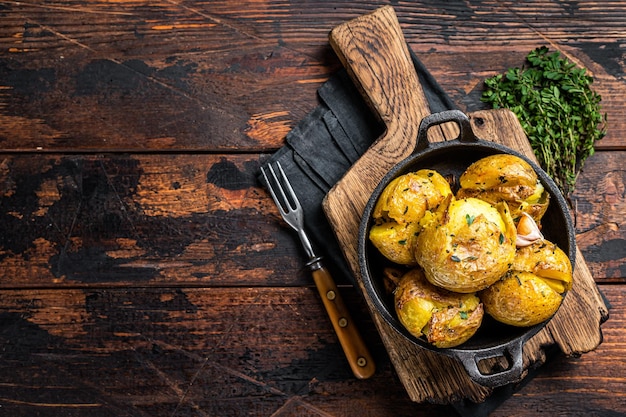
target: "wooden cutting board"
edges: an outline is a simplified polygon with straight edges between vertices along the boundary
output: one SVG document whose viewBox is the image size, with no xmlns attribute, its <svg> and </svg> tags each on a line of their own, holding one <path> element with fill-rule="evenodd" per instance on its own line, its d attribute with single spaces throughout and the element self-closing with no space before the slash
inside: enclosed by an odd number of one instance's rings
<svg viewBox="0 0 626 417">
<path fill-rule="evenodd" d="M 385 6 L 372 13 L 356 18 L 333 29 L 330 34 L 330 43 L 368 103 L 386 126 L 385 132 L 328 193 L 323 203 L 323 208 L 340 244 L 399 377 L 412 400 L 418 402 L 450 403 L 465 399 L 478 403 L 487 399 L 492 390 L 472 381 L 458 360 L 413 345 L 388 325 L 376 310 L 364 287 L 358 264 L 357 244 L 359 223 L 366 203 L 373 190 L 389 169 L 414 151 L 419 123 L 430 111 L 419 80 L 413 66 L 401 28 L 392 6 Z M 608 318 L 608 310 L 578 249 L 573 286 L 558 312 L 545 328 L 526 343 L 523 352 L 525 370 L 545 362 L 544 347 L 557 344 L 565 355 L 578 355 L 595 349 L 602 341 L 600 324 Z M 515 115 L 507 110 L 490 110 L 469 114 L 475 134 L 482 139 L 501 143 L 534 159 L 529 143 Z M 429 130 L 429 141 L 451 140 L 457 137 L 457 126 L 443 125 Z"/>
</svg>

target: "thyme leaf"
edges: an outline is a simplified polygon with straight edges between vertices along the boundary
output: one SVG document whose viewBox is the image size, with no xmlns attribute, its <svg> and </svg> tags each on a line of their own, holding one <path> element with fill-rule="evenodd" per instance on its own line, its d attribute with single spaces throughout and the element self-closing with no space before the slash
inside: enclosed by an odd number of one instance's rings
<svg viewBox="0 0 626 417">
<path fill-rule="evenodd" d="M 550 53 L 547 47 L 543 46 L 531 51 L 526 58 L 526 66 L 519 68 L 510 68 L 503 74 L 499 74 L 485 80 L 485 88 L 480 99 L 494 108 L 507 108 L 516 114 L 542 167 L 553 179 L 566 197 L 574 188 L 577 176 L 587 158 L 593 154 L 595 142 L 605 136 L 607 115 L 601 112 L 600 102 L 602 97 L 591 89 L 593 78 L 558 52 Z"/>
</svg>

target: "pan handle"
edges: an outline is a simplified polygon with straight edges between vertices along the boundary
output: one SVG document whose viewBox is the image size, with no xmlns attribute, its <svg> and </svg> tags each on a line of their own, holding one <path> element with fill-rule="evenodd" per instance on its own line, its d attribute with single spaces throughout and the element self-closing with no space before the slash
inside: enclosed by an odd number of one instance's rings
<svg viewBox="0 0 626 417">
<path fill-rule="evenodd" d="M 420 151 L 425 149 L 429 146 L 429 142 L 427 133 L 430 128 L 448 122 L 455 122 L 459 127 L 460 132 L 458 137 L 456 139 L 464 143 L 477 142 L 478 140 L 473 131 L 468 116 L 460 110 L 450 110 L 431 114 L 423 118 L 418 129 L 418 136 L 416 146 L 416 151 Z"/>
<path fill-rule="evenodd" d="M 514 382 L 518 382 L 521 378 L 523 371 L 523 346 L 524 342 L 523 338 L 518 338 L 508 343 L 490 348 L 469 351 L 459 350 L 455 351 L 455 356 L 460 360 L 473 381 L 481 385 L 492 388 L 502 386 Z M 510 366 L 506 369 L 498 372 L 487 374 L 480 371 L 478 364 L 480 361 L 499 357 L 505 357 Z"/>
</svg>

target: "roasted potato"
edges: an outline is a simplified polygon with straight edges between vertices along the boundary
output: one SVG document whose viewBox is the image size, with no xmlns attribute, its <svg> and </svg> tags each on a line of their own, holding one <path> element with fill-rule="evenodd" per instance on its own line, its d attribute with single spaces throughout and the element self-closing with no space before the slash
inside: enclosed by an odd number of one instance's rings
<svg viewBox="0 0 626 417">
<path fill-rule="evenodd" d="M 371 242 L 383 256 L 395 263 L 402 265 L 416 265 L 413 247 L 419 230 L 419 224 L 415 222 L 404 223 L 400 223 L 393 221 L 388 221 L 380 224 L 376 224 L 371 227 L 369 234 L 369 238 Z"/>
<path fill-rule="evenodd" d="M 483 307 L 478 298 L 475 294 L 458 294 L 436 287 L 427 281 L 421 269 L 415 268 L 403 275 L 394 292 L 395 310 L 400 321 L 412 335 L 418 337 L 425 336 L 428 342 L 439 348 L 448 348 L 460 345 L 469 339 L 481 325 L 483 316 Z"/>
<path fill-rule="evenodd" d="M 373 213 L 375 223 L 370 229 L 369 238 L 372 243 L 385 257 L 393 262 L 403 265 L 415 265 L 414 250 L 414 243 L 420 228 L 419 222 L 429 210 L 436 208 L 447 196 L 453 194 L 449 184 L 438 172 L 431 170 L 420 170 L 418 171 L 402 175 L 391 181 L 383 191 L 375 206 Z"/>
<path fill-rule="evenodd" d="M 536 275 L 542 279 L 553 289 L 560 294 L 571 289 L 573 278 L 573 271 L 571 263 L 566 253 L 555 244 L 544 239 L 529 246 L 518 248 L 511 268 L 512 270 L 530 272 Z"/>
<path fill-rule="evenodd" d="M 455 197 L 446 179 L 435 171 L 426 169 L 406 174 L 395 179 L 384 189 L 373 210 L 369 239 L 381 254 L 398 266 L 385 268 L 383 274 L 385 289 L 393 294 L 397 317 L 410 333 L 440 348 L 455 347 L 467 341 L 480 327 L 485 311 L 500 322 L 514 326 L 530 326 L 547 320 L 557 311 L 565 292 L 572 287 L 572 267 L 566 254 L 554 244 L 545 240 L 538 223 L 548 207 L 549 197 L 531 166 L 522 159 L 511 155 L 493 155 L 471 164 L 459 179 L 460 187 Z"/>
<path fill-rule="evenodd" d="M 480 297 L 484 304 L 486 312 L 498 321 L 515 326 L 531 326 L 542 322 L 550 318 L 558 309 L 562 301 L 562 294 L 572 287 L 572 269 L 570 261 L 567 255 L 553 243 L 544 240 L 525 247 L 518 248 L 510 271 L 499 281 L 480 293 Z"/>
<path fill-rule="evenodd" d="M 509 268 L 515 256 L 516 229 L 505 202 L 500 203 L 495 207 L 481 199 L 471 198 L 457 200 L 449 197 L 446 203 L 442 204 L 436 214 L 429 223 L 425 224 L 417 237 L 415 247 L 415 259 L 424 270 L 427 279 L 433 284 L 451 291 L 463 293 L 470 293 L 482 290 L 497 281 Z"/>
<path fill-rule="evenodd" d="M 399 223 L 414 222 L 419 222 L 426 210 L 431 210 L 437 207 L 448 195 L 452 194 L 450 185 L 442 175 L 433 170 L 422 169 L 418 171 L 405 174 L 394 179 L 385 187 L 374 208 L 373 213 L 374 219 L 385 219 L 395 221 Z"/>
<path fill-rule="evenodd" d="M 509 271 L 501 280 L 480 293 L 480 298 L 484 305 L 485 311 L 496 320 L 509 325 L 520 327 L 531 326 L 549 319 L 556 312 L 562 301 L 562 296 L 554 290 L 542 279 L 531 272 Z"/>
<path fill-rule="evenodd" d="M 475 197 L 493 204 L 505 201 L 508 205 L 512 216 L 515 221 L 520 218 L 522 212 L 528 213 L 538 223 L 545 213 L 549 204 L 549 193 L 545 190 L 533 168 L 525 161 L 517 156 L 506 154 L 497 154 L 480 159 L 469 166 L 459 178 L 460 188 L 457 193 L 457 198 Z"/>
</svg>

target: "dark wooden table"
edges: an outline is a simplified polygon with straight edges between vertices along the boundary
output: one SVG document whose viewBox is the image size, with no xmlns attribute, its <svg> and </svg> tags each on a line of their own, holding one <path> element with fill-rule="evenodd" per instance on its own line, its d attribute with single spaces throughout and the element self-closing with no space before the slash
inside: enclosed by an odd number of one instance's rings
<svg viewBox="0 0 626 417">
<path fill-rule="evenodd" d="M 282 146 L 286 134 L 317 105 L 316 89 L 341 67 L 326 38 L 331 28 L 379 7 L 387 2 L 223 1 L 96 1 L 0 2 L 0 414 L 8 416 L 447 416 L 455 412 L 450 405 L 413 404 L 400 384 L 359 293 L 349 284 L 341 289 L 378 364 L 376 376 L 359 382 L 351 373 L 304 264 L 305 258 L 294 235 L 282 222 L 271 199 L 255 180 L 261 160 Z M 626 415 L 626 263 L 626 145 L 626 4 L 618 1 L 512 1 L 392 2 L 409 45 L 456 103 L 466 112 L 484 108 L 479 99 L 484 78 L 522 64 L 527 52 L 544 44 L 589 69 L 609 120 L 608 132 L 580 175 L 572 199 L 576 212 L 577 241 L 595 280 L 611 305 L 610 318 L 602 327 L 605 341 L 594 351 L 577 358 L 551 357 L 534 377 L 493 412 L 492 416 Z"/>
</svg>

